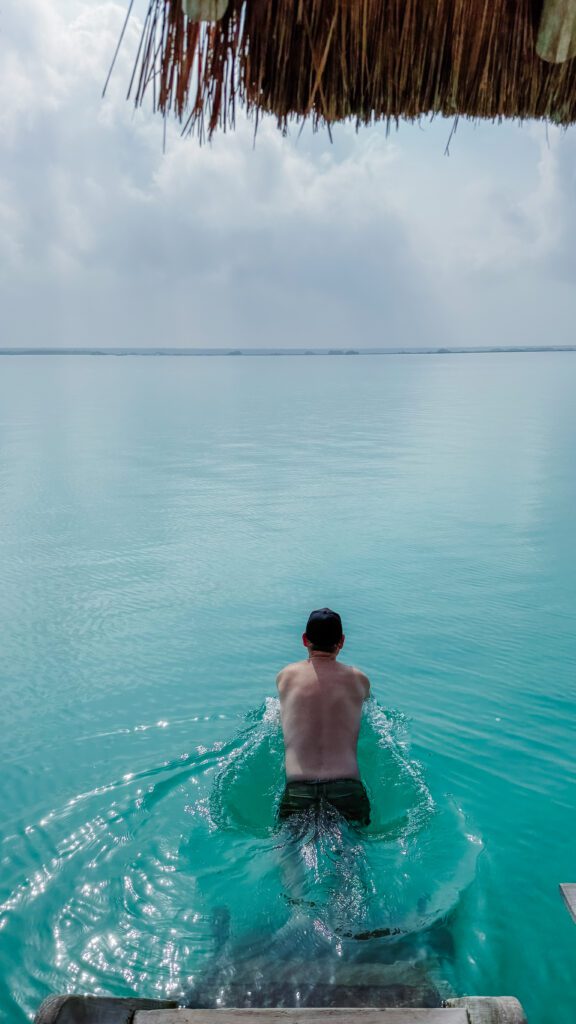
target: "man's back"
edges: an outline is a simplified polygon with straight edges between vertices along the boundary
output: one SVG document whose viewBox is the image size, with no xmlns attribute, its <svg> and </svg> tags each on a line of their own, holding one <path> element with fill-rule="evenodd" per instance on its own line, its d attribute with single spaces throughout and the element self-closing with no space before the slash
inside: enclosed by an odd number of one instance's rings
<svg viewBox="0 0 576 1024">
<path fill-rule="evenodd" d="M 363 702 L 369 695 L 370 686 L 367 677 L 357 669 L 337 662 L 333 654 L 316 652 L 307 660 L 286 666 L 277 677 L 284 737 L 287 780 L 358 779 L 357 744 Z"/>
</svg>

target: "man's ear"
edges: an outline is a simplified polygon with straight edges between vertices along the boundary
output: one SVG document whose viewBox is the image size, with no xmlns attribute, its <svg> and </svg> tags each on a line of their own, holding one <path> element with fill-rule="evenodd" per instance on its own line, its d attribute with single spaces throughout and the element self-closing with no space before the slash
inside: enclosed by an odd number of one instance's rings
<svg viewBox="0 0 576 1024">
<path fill-rule="evenodd" d="M 303 644 L 307 649 L 310 645 L 310 643 L 305 633 L 302 634 L 302 640 Z"/>
<path fill-rule="evenodd" d="M 339 650 L 341 650 L 344 645 L 345 640 L 345 636 L 343 633 L 339 644 Z"/>
</svg>

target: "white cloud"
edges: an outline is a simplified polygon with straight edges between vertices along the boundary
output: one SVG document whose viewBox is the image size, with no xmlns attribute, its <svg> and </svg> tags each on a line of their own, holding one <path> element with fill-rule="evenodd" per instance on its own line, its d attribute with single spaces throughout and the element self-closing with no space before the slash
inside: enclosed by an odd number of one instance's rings
<svg viewBox="0 0 576 1024">
<path fill-rule="evenodd" d="M 574 217 L 573 135 L 551 132 L 549 146 L 542 127 L 460 126 L 447 159 L 442 153 L 449 129 L 442 121 L 420 128 L 405 126 L 388 140 L 383 129 L 337 128 L 333 147 L 325 136 L 282 137 L 270 120 L 262 122 L 255 148 L 249 123 L 201 148 L 171 125 L 163 155 L 161 120 L 141 111 L 136 114 L 124 99 L 140 25 L 132 18 L 106 100 L 99 98 L 126 11 L 121 3 L 78 0 L 29 0 L 2 13 L 3 60 L 0 65 L 0 302 L 0 344 L 320 344 L 407 345 L 541 342 L 544 327 L 560 342 L 571 342 L 570 317 L 573 313 L 571 228 Z M 553 295 L 553 321 L 543 313 Z"/>
</svg>

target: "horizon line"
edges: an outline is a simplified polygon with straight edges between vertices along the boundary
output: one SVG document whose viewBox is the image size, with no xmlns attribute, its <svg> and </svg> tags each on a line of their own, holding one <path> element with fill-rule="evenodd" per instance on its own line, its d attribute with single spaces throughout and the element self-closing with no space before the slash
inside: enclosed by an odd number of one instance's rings
<svg viewBox="0 0 576 1024">
<path fill-rule="evenodd" d="M 0 347 L 0 355 L 8 356 L 55 355 L 130 356 L 303 356 L 404 355 L 484 354 L 546 352 L 576 352 L 576 345 L 544 345 L 540 346 L 444 346 L 422 347 L 308 347 L 304 348 L 288 347 L 251 348 L 247 347 L 216 347 L 212 348 L 198 347 L 136 346 L 120 347 L 95 346 L 75 347 Z"/>
</svg>

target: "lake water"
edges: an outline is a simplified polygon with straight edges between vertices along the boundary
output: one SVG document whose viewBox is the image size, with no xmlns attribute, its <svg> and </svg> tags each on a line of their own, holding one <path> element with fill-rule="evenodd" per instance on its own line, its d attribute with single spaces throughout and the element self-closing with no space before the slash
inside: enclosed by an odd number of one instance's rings
<svg viewBox="0 0 576 1024">
<path fill-rule="evenodd" d="M 576 931 L 558 895 L 558 882 L 576 880 L 576 536 L 576 353 L 310 358 L 191 358 L 3 357 L 0 364 L 0 690 L 2 703 L 0 817 L 0 1016 L 21 1023 L 49 993 L 70 991 L 173 998 L 201 1005 L 330 1002 L 379 984 L 401 1001 L 458 994 L 515 994 L 534 1024 L 576 1021 Z M 279 666 L 302 655 L 300 636 L 310 608 L 328 604 L 341 612 L 347 637 L 343 655 L 370 674 L 374 697 L 362 728 L 360 757 L 375 816 L 365 835 L 332 820 L 294 840 L 274 825 L 274 809 L 282 788 L 282 748 L 273 683 Z"/>
</svg>

